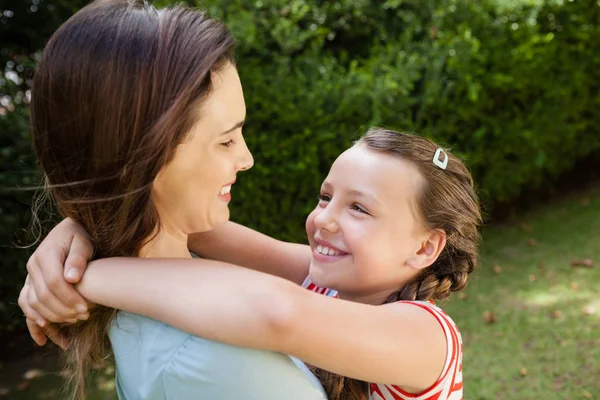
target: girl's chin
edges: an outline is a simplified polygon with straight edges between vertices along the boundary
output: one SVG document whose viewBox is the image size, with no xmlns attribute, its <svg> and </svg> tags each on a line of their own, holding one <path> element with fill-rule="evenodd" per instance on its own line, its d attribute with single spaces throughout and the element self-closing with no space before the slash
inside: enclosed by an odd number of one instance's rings
<svg viewBox="0 0 600 400">
<path fill-rule="evenodd" d="M 334 288 L 331 286 L 335 286 L 336 280 L 331 272 L 332 271 L 327 271 L 327 265 L 323 265 L 312 261 L 310 266 L 309 273 L 309 277 L 312 282 L 316 285 L 322 288 Z"/>
</svg>

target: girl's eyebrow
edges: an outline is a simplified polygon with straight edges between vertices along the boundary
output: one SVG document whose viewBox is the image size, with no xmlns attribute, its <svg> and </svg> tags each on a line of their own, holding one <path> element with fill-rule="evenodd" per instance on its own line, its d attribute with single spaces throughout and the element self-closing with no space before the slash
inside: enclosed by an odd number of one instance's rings
<svg viewBox="0 0 600 400">
<path fill-rule="evenodd" d="M 374 200 L 376 203 L 380 204 L 382 203 L 374 194 L 368 193 L 363 192 L 355 189 L 352 189 L 347 192 L 348 194 L 353 196 L 365 198 Z"/>
<path fill-rule="evenodd" d="M 349 189 L 344 192 L 350 196 L 352 196 L 362 198 L 364 198 L 368 200 L 372 200 L 376 203 L 380 205 L 384 203 L 375 195 L 371 193 L 364 192 L 357 189 Z M 330 190 L 332 187 L 331 183 L 325 180 L 322 184 L 321 189 L 328 190 Z"/>
</svg>

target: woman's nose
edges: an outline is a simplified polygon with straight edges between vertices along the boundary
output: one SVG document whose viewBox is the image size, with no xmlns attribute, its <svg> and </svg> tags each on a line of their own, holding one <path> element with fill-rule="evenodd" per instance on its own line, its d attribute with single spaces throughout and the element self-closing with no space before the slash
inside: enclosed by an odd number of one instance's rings
<svg viewBox="0 0 600 400">
<path fill-rule="evenodd" d="M 252 155 L 246 144 L 245 139 L 243 142 L 240 150 L 240 154 L 238 160 L 239 170 L 247 170 L 251 168 L 254 164 L 254 160 Z"/>
</svg>

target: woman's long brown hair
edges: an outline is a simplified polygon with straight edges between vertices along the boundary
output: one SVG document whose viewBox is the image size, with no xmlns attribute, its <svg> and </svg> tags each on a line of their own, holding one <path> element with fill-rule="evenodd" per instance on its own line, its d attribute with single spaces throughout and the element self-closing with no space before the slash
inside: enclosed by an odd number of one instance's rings
<svg viewBox="0 0 600 400">
<path fill-rule="evenodd" d="M 424 179 L 425 184 L 416 201 L 417 210 L 422 222 L 430 229 L 442 229 L 446 234 L 447 242 L 438 259 L 430 266 L 424 269 L 417 277 L 388 298 L 386 303 L 404 300 L 439 300 L 447 298 L 451 292 L 462 290 L 466 285 L 468 276 L 475 268 L 478 261 L 479 227 L 482 221 L 481 211 L 471 175 L 466 166 L 447 150 L 448 164 L 444 171 L 433 163 L 434 156 L 439 146 L 429 140 L 419 136 L 378 128 L 369 131 L 356 143 L 376 152 L 396 156 L 414 164 Z M 328 395 L 329 400 L 367 400 L 369 395 L 368 383 L 340 376 L 324 370 L 316 368 L 314 372 L 318 376 Z"/>
<path fill-rule="evenodd" d="M 95 247 L 95 258 L 118 256 L 137 256 L 141 248 L 161 227 L 151 195 L 151 186 L 159 171 L 165 166 L 196 120 L 197 107 L 211 90 L 211 73 L 233 61 L 234 38 L 222 23 L 197 10 L 181 7 L 158 10 L 141 0 L 97 0 L 81 10 L 60 27 L 47 44 L 37 68 L 32 89 L 31 120 L 36 153 L 45 175 L 49 191 L 63 217 L 72 217 L 84 227 Z M 71 399 L 85 399 L 85 376 L 92 367 L 101 364 L 111 353 L 107 332 L 114 314 L 114 310 L 98 307 L 92 311 L 89 320 L 62 327 L 69 338 L 67 375 L 71 384 Z"/>
</svg>

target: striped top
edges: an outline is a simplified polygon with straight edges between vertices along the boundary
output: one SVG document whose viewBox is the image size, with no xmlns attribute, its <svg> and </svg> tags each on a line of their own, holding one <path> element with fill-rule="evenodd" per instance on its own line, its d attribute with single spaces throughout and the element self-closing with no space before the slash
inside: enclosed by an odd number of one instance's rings
<svg viewBox="0 0 600 400">
<path fill-rule="evenodd" d="M 457 327 L 450 317 L 442 310 L 430 302 L 418 301 L 401 301 L 407 304 L 412 304 L 431 313 L 441 325 L 445 334 L 447 345 L 447 355 L 445 365 L 437 382 L 425 391 L 419 394 L 411 394 L 404 391 L 396 385 L 369 383 L 369 400 L 462 400 L 463 396 L 462 365 L 463 346 L 461 337 Z M 302 286 L 314 292 L 330 297 L 337 298 L 337 291 L 330 289 L 318 287 L 307 277 Z"/>
</svg>

